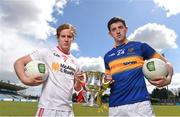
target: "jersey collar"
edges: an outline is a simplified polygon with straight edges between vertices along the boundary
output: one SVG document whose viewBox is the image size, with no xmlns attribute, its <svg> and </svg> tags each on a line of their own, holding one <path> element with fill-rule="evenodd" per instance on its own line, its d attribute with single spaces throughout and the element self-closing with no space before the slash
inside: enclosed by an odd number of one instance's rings
<svg viewBox="0 0 180 117">
<path fill-rule="evenodd" d="M 67 54 L 63 52 L 61 48 L 58 46 L 57 45 L 58 50 L 62 53 L 66 55 L 70 55 L 70 52 L 67 53 Z"/>
<path fill-rule="evenodd" d="M 114 45 L 114 48 L 117 48 L 128 43 L 130 41 L 127 40 L 122 43 L 118 45 Z"/>
</svg>

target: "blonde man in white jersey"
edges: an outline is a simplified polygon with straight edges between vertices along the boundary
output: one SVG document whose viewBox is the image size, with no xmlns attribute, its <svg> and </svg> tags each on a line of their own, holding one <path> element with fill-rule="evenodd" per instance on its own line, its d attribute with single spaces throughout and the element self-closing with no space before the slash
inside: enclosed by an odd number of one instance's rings
<svg viewBox="0 0 180 117">
<path fill-rule="evenodd" d="M 72 101 L 73 87 L 78 92 L 81 88 L 80 81 L 83 77 L 83 75 L 78 71 L 80 71 L 78 65 L 77 65 L 74 57 L 70 54 L 70 50 L 71 44 L 74 39 L 76 32 L 74 27 L 70 24 L 61 24 L 57 29 L 57 34 L 58 46 L 53 49 L 45 49 L 36 51 L 28 55 L 22 57 L 17 60 L 16 61 L 14 65 L 15 70 L 18 77 L 25 85 L 34 86 L 35 86 L 39 85 L 43 83 L 42 93 L 41 94 L 36 115 L 37 116 L 56 116 L 60 117 L 62 116 L 69 117 L 73 117 L 74 115 L 73 111 L 72 110 Z M 44 62 L 48 65 L 49 75 L 48 79 L 44 82 L 43 82 L 39 76 L 37 76 L 30 78 L 25 75 L 24 68 L 25 65 L 32 60 L 39 60 Z"/>
</svg>

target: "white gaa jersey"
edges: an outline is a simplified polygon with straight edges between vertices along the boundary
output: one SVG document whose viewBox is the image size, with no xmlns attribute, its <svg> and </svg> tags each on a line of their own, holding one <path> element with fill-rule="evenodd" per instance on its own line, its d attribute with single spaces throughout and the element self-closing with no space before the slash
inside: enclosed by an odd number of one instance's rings
<svg viewBox="0 0 180 117">
<path fill-rule="evenodd" d="M 47 80 L 43 85 L 38 107 L 43 108 L 49 109 L 53 109 L 67 111 L 71 111 L 72 109 L 72 97 L 74 85 L 74 75 L 79 69 L 79 68 L 75 62 L 75 58 L 70 54 L 71 55 L 67 55 L 63 53 L 57 48 L 56 48 L 52 50 L 49 49 L 45 49 L 40 51 L 36 51 L 30 55 L 33 60 L 38 60 L 43 61 L 48 65 L 49 69 L 49 76 Z"/>
</svg>

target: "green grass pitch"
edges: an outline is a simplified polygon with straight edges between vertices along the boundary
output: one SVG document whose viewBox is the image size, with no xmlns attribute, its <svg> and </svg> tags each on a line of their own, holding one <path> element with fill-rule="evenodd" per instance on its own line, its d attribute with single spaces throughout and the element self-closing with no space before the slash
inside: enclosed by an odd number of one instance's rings
<svg viewBox="0 0 180 117">
<path fill-rule="evenodd" d="M 0 116 L 34 116 L 36 112 L 37 108 L 37 103 L 35 102 L 6 102 L 0 101 Z M 86 107 L 84 107 L 80 104 L 74 104 L 74 110 L 75 116 L 106 116 L 108 115 L 108 111 L 107 109 L 103 110 L 98 108 Z M 154 113 L 155 111 L 156 116 L 180 116 L 180 106 L 167 106 L 153 105 Z"/>
</svg>

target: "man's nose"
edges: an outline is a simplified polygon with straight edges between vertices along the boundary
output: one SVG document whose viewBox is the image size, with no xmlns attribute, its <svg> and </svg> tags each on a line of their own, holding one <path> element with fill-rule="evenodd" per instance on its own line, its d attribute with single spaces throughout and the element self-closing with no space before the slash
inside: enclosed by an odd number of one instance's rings
<svg viewBox="0 0 180 117">
<path fill-rule="evenodd" d="M 65 41 L 69 41 L 69 38 L 67 37 L 65 37 Z"/>
<path fill-rule="evenodd" d="M 116 32 L 119 34 L 120 32 L 119 28 Z"/>
</svg>

